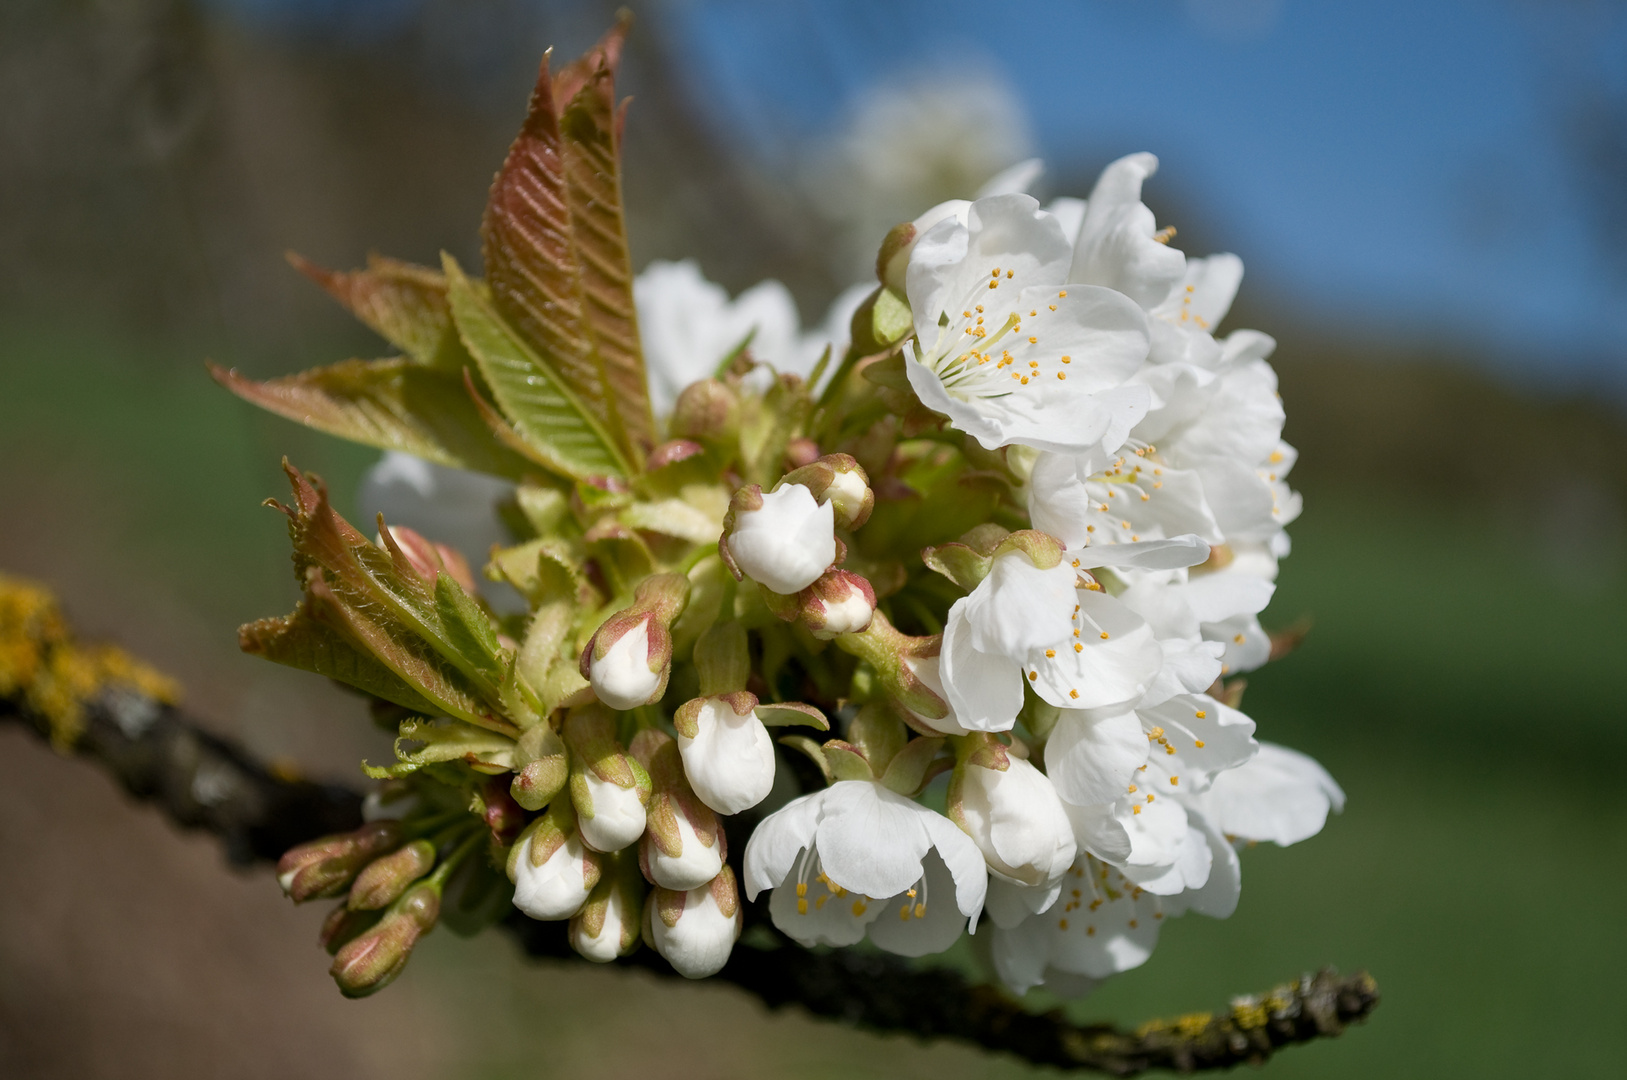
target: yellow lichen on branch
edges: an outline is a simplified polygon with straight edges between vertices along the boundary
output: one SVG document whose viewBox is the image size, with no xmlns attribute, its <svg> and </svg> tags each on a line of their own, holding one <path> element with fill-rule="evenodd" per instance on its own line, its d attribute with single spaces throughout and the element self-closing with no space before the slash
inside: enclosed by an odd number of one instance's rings
<svg viewBox="0 0 1627 1080">
<path fill-rule="evenodd" d="M 121 650 L 110 645 L 84 645 L 75 641 L 51 592 L 38 584 L 0 574 L 0 698 L 20 698 L 32 712 L 49 720 L 52 744 L 62 751 L 70 749 L 83 728 L 85 705 L 110 688 L 121 686 L 163 704 L 177 704 L 181 694 L 179 684 Z"/>
</svg>

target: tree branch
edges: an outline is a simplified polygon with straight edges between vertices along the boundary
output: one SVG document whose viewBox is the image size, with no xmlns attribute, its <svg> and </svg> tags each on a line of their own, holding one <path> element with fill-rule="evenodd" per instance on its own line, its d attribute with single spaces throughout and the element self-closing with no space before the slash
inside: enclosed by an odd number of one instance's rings
<svg viewBox="0 0 1627 1080">
<path fill-rule="evenodd" d="M 775 1009 L 797 1004 L 815 1015 L 882 1032 L 905 1032 L 924 1039 L 956 1039 L 1041 1064 L 1127 1076 L 1157 1068 L 1196 1071 L 1262 1061 L 1281 1047 L 1339 1033 L 1378 1005 L 1378 985 L 1364 972 L 1342 977 L 1329 968 L 1261 995 L 1236 999 L 1227 1010 L 1149 1023 L 1129 1033 L 1108 1025 L 1077 1025 L 1057 1010 L 1035 1014 L 993 986 L 975 986 L 954 970 L 918 967 L 890 954 L 850 949 L 815 952 L 802 948 L 774 931 L 763 902 L 747 910 L 748 932 L 717 979 L 735 984 Z M 0 719 L 18 722 L 108 769 L 132 795 L 155 803 L 175 823 L 219 835 L 232 863 L 271 861 L 295 844 L 360 824 L 362 795 L 348 788 L 278 775 L 231 742 L 209 733 L 164 699 L 163 679 L 115 650 L 83 648 L 73 641 L 47 592 L 0 575 Z M 537 923 L 514 910 L 502 924 L 531 956 L 580 961 L 566 941 L 565 923 Z M 641 949 L 618 963 L 674 978 L 674 972 L 650 949 Z"/>
</svg>

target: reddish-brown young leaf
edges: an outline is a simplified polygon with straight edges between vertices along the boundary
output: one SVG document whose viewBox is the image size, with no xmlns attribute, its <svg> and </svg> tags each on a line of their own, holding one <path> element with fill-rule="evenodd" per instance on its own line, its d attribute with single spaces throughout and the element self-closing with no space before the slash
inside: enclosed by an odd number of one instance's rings
<svg viewBox="0 0 1627 1080">
<path fill-rule="evenodd" d="M 445 277 L 434 269 L 370 254 L 367 269 L 344 272 L 325 269 L 290 251 L 286 256 L 291 265 L 318 284 L 361 321 L 419 363 L 455 372 L 468 362 L 451 320 Z"/>
<path fill-rule="evenodd" d="M 493 305 L 577 396 L 632 461 L 641 462 L 654 441 L 632 295 L 620 191 L 618 141 L 615 134 L 614 71 L 628 22 L 624 17 L 596 48 L 552 78 L 545 57 L 525 122 L 493 184 L 482 227 L 483 253 Z"/>
<path fill-rule="evenodd" d="M 466 389 L 463 373 L 430 368 L 399 357 L 373 361 L 353 360 L 265 381 L 256 381 L 211 363 L 208 371 L 219 384 L 246 401 L 308 427 L 382 449 L 403 451 L 440 464 L 518 480 L 537 471 L 525 458 L 493 439 L 484 417 Z"/>
</svg>

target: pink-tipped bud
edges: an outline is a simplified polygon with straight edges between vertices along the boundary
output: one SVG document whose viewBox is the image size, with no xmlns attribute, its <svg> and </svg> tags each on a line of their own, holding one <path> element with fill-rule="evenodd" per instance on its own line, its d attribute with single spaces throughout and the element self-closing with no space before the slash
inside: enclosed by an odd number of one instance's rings
<svg viewBox="0 0 1627 1080">
<path fill-rule="evenodd" d="M 643 767 L 623 750 L 616 737 L 616 718 L 600 704 L 572 708 L 565 721 L 563 735 L 571 757 L 570 791 L 582 840 L 591 848 L 600 852 L 614 852 L 635 843 L 646 828 L 646 809 L 651 793 L 651 781 Z"/>
<path fill-rule="evenodd" d="M 467 559 L 453 547 L 428 540 L 415 530 L 402 526 L 388 526 L 379 536 L 380 545 L 405 558 L 413 571 L 426 583 L 433 585 L 439 572 L 448 573 L 466 592 L 474 593 L 477 587 Z"/>
<path fill-rule="evenodd" d="M 375 860 L 366 866 L 357 877 L 350 891 L 348 905 L 353 910 L 374 910 L 383 908 L 395 901 L 414 882 L 429 872 L 436 860 L 436 847 L 428 840 L 420 839 L 407 844 L 396 851 Z"/>
<path fill-rule="evenodd" d="M 704 978 L 719 972 L 726 963 L 741 929 L 742 917 L 733 870 L 726 866 L 711 882 L 698 888 L 682 891 L 655 888 L 646 902 L 644 916 L 645 940 L 684 977 L 694 979 Z"/>
<path fill-rule="evenodd" d="M 287 895 L 298 902 L 341 895 L 361 869 L 376 858 L 398 847 L 402 841 L 402 831 L 399 821 L 381 820 L 363 826 L 353 832 L 326 837 L 292 848 L 282 856 L 277 867 L 277 879 Z"/>
<path fill-rule="evenodd" d="M 647 880 L 667 889 L 685 890 L 705 884 L 720 872 L 725 854 L 723 836 L 716 814 L 698 798 L 686 778 L 677 743 L 662 732 L 647 728 L 634 738 L 630 751 L 651 776 L 652 792 L 645 831 L 639 843 L 638 862 Z"/>
<path fill-rule="evenodd" d="M 585 958 L 594 962 L 605 963 L 632 952 L 639 943 L 641 915 L 646 890 L 635 859 L 626 853 L 607 860 L 610 864 L 582 907 L 571 919 L 568 934 L 571 947 Z"/>
<path fill-rule="evenodd" d="M 799 595 L 799 615 L 815 638 L 829 640 L 844 634 L 861 632 L 868 628 L 873 618 L 877 603 L 874 589 L 864 577 L 846 570 L 832 569 Z"/>
<path fill-rule="evenodd" d="M 482 816 L 494 839 L 501 846 L 511 845 L 529 822 L 529 815 L 510 794 L 507 774 L 488 777 L 481 785 L 480 794 L 483 805 Z"/>
<path fill-rule="evenodd" d="M 874 508 L 875 498 L 865 471 L 855 458 L 847 454 L 833 453 L 824 456 L 785 475 L 780 482 L 780 487 L 794 484 L 806 487 L 819 503 L 828 503 L 833 507 L 835 527 L 843 529 L 855 529 L 863 525 Z"/>
<path fill-rule="evenodd" d="M 510 851 L 506 870 L 515 887 L 513 903 L 522 912 L 534 919 L 553 920 L 569 918 L 580 909 L 601 877 L 604 857 L 583 845 L 571 799 L 556 799 L 525 831 Z"/>
<path fill-rule="evenodd" d="M 660 699 L 670 674 L 672 647 L 670 627 L 682 612 L 688 598 L 689 581 L 681 574 L 658 574 L 645 579 L 636 589 L 634 604 L 604 621 L 582 653 L 580 671 L 588 679 L 598 699 L 613 710 L 628 710 Z"/>
<path fill-rule="evenodd" d="M 358 936 L 338 950 L 330 971 L 344 996 L 354 998 L 369 996 L 393 981 L 405 967 L 419 938 L 433 928 L 439 917 L 440 893 L 432 884 L 426 883 L 415 887 L 397 901 L 383 919 L 374 927 Z"/>
</svg>

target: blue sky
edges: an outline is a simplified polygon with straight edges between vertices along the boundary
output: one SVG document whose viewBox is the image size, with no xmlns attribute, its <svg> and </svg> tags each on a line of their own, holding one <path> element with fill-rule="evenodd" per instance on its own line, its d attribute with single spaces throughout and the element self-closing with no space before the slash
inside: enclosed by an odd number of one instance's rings
<svg viewBox="0 0 1627 1080">
<path fill-rule="evenodd" d="M 1026 104 L 1041 153 L 1056 161 L 1100 161 L 1134 150 L 1152 150 L 1164 163 L 1147 196 L 1157 211 L 1160 180 L 1181 194 L 1182 212 L 1204 214 L 1203 230 L 1245 258 L 1251 286 L 1331 325 L 1440 336 L 1471 345 L 1490 362 L 1559 386 L 1609 385 L 1627 396 L 1627 277 L 1601 257 L 1560 130 L 1570 80 L 1596 74 L 1627 95 L 1627 5 L 1607 0 L 900 0 L 667 0 L 650 11 L 669 31 L 697 90 L 720 111 L 720 126 L 769 160 L 791 141 L 828 136 L 875 83 L 925 71 L 992 70 L 1011 82 Z M 372 18 L 386 23 L 409 15 L 418 0 L 214 0 L 223 6 L 263 16 L 274 11 L 354 32 Z M 541 22 L 560 25 L 556 6 L 539 2 Z M 566 21 L 575 37 L 580 10 Z"/>
<path fill-rule="evenodd" d="M 1555 76 L 1627 54 L 1626 19 L 1605 17 L 1595 24 L 1560 0 L 1541 9 L 1512 0 L 1370 0 L 1336 3 L 1305 0 L 1043 0 L 1005 4 L 912 0 L 898 3 L 690 0 L 673 5 L 679 32 L 738 124 L 760 146 L 829 128 L 866 86 L 911 68 L 992 65 L 1014 84 L 1028 105 L 1042 152 L 1055 159 L 1103 158 L 1145 148 L 1161 155 L 1164 176 L 1213 220 L 1205 228 L 1244 257 L 1253 283 L 1336 325 L 1380 325 L 1471 341 L 1494 362 L 1515 363 L 1532 375 L 1627 385 L 1627 302 L 1587 232 L 1588 208 L 1578 194 L 1558 129 L 1564 89 Z"/>
</svg>

